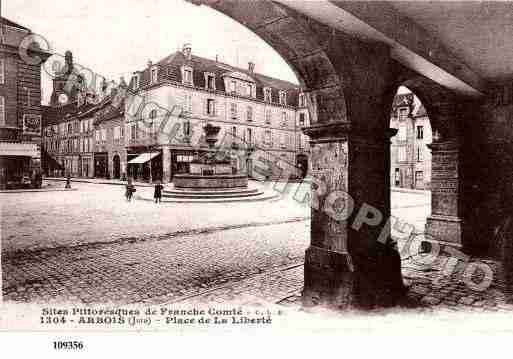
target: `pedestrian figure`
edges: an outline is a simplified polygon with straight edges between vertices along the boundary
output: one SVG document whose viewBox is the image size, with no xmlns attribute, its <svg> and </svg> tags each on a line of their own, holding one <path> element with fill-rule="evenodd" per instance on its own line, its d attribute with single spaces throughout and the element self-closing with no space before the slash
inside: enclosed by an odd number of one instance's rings
<svg viewBox="0 0 513 359">
<path fill-rule="evenodd" d="M 154 187 L 154 195 L 155 203 L 161 203 L 162 193 L 163 185 L 159 182 L 161 181 L 157 181 Z"/>
<path fill-rule="evenodd" d="M 125 196 L 127 200 L 128 201 L 130 202 L 132 198 L 134 192 L 136 192 L 135 186 L 133 184 L 132 179 L 130 176 L 128 179 L 128 184 L 127 182 Z"/>
<path fill-rule="evenodd" d="M 69 172 L 68 171 L 66 178 L 65 190 L 66 189 L 71 189 L 71 176 Z"/>
</svg>

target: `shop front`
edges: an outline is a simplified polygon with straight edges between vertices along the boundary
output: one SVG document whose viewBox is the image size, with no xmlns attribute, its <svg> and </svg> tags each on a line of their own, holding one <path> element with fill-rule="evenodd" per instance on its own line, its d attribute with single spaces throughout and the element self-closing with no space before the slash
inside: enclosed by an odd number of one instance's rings
<svg viewBox="0 0 513 359">
<path fill-rule="evenodd" d="M 41 185 L 39 178 L 41 178 L 41 154 L 39 145 L 35 143 L 25 142 L 0 142 L 0 189 L 11 189 L 23 187 L 40 187 Z"/>
<path fill-rule="evenodd" d="M 162 154 L 161 150 L 152 150 L 154 151 L 131 153 L 127 153 L 128 176 L 137 181 L 152 182 L 157 180 L 162 181 L 163 177 Z"/>
<path fill-rule="evenodd" d="M 92 177 L 93 175 L 93 168 L 92 163 L 93 165 L 93 159 L 91 155 L 82 155 L 80 158 L 79 164 L 80 170 L 80 176 L 83 177 Z"/>
<path fill-rule="evenodd" d="M 106 152 L 95 152 L 94 155 L 94 177 L 99 178 L 109 178 L 108 165 L 108 153 Z"/>
</svg>

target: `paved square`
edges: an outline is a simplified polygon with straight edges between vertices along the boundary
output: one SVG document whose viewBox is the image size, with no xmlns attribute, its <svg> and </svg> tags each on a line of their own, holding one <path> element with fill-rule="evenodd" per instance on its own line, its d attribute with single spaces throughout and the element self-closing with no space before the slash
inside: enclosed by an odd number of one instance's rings
<svg viewBox="0 0 513 359">
<path fill-rule="evenodd" d="M 3 300 L 8 301 L 51 303 L 68 302 L 101 303 L 120 303 L 220 302 L 241 300 L 251 303 L 260 302 L 296 304 L 302 288 L 304 252 L 309 245 L 310 233 L 309 220 L 310 208 L 292 199 L 298 185 L 291 184 L 288 192 L 282 194 L 280 199 L 266 202 L 232 203 L 156 203 L 140 200 L 125 202 L 123 186 L 73 182 L 74 191 L 0 194 L 2 205 L 2 252 Z M 444 259 L 427 271 L 412 258 L 404 258 L 403 274 L 411 286 L 409 297 L 419 305 L 452 307 L 458 304 L 475 308 L 505 306 L 504 301 L 497 300 L 500 292 L 473 293 L 459 280 L 439 276 Z M 392 192 L 393 215 L 414 226 L 421 232 L 430 207 L 429 193 Z M 137 194 L 149 194 L 153 188 L 139 186 Z"/>
</svg>

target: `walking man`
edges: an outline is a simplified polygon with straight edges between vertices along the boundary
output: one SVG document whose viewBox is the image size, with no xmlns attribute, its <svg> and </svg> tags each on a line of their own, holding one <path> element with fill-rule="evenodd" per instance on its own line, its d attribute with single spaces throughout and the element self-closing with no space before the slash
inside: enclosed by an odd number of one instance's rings
<svg viewBox="0 0 513 359">
<path fill-rule="evenodd" d="M 134 184 L 133 186 L 132 178 L 130 177 L 128 177 L 128 182 L 126 186 L 126 190 L 125 195 L 126 199 L 130 202 L 132 198 L 133 194 L 136 190 Z"/>
<path fill-rule="evenodd" d="M 160 181 L 158 181 L 155 183 L 154 190 L 154 195 L 155 203 L 161 203 L 162 193 L 163 186 Z"/>
</svg>

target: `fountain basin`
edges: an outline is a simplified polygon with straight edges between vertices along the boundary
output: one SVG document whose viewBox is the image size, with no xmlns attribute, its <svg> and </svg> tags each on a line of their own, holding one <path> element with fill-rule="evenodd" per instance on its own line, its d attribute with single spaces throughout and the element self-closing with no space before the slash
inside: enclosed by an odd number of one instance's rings
<svg viewBox="0 0 513 359">
<path fill-rule="evenodd" d="M 248 184 L 248 178 L 246 175 L 238 174 L 225 174 L 213 175 L 191 174 L 178 174 L 173 177 L 173 183 L 175 188 L 180 189 L 209 190 L 237 188 L 247 188 Z"/>
</svg>

